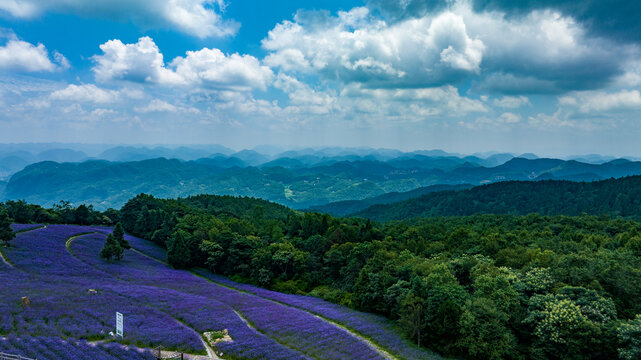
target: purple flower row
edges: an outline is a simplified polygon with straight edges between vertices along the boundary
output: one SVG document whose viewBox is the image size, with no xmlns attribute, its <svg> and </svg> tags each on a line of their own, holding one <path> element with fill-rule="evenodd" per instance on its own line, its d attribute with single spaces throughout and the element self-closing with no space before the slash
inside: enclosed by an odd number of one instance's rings
<svg viewBox="0 0 641 360">
<path fill-rule="evenodd" d="M 42 224 L 11 224 L 10 226 L 13 231 L 16 232 L 21 232 L 36 228 L 43 226 Z"/>
<path fill-rule="evenodd" d="M 5 338 L 0 338 L 0 351 L 16 355 L 28 357 L 40 360 L 58 360 L 63 359 L 86 360 L 152 360 L 156 358 L 148 351 L 128 349 L 119 344 L 112 343 L 106 344 L 90 344 L 85 341 L 72 339 L 63 340 L 53 337 L 21 337 L 9 336 Z"/>
<path fill-rule="evenodd" d="M 254 294 L 258 296 L 309 311 L 313 313 L 341 324 L 372 340 L 376 343 L 392 353 L 404 359 L 441 359 L 441 357 L 427 350 L 419 348 L 401 336 L 399 331 L 393 322 L 381 316 L 361 312 L 338 305 L 313 296 L 294 295 L 281 293 L 246 284 L 238 283 L 219 275 L 212 274 L 205 270 L 199 270 L 198 273 L 216 282 Z"/>
<path fill-rule="evenodd" d="M 380 357 L 371 347 L 348 333 L 304 311 L 286 306 L 255 296 L 238 292 L 209 282 L 186 271 L 173 270 L 160 262 L 134 252 L 127 253 L 121 263 L 110 263 L 98 259 L 95 252 L 104 236 L 96 234 L 79 237 L 71 246 L 73 253 L 80 258 L 93 266 L 129 282 L 137 282 L 147 284 L 162 282 L 164 286 L 172 288 L 183 293 L 199 295 L 205 298 L 218 301 L 229 306 L 239 311 L 260 331 L 293 349 L 310 356 L 327 359 L 375 359 Z"/>
</svg>

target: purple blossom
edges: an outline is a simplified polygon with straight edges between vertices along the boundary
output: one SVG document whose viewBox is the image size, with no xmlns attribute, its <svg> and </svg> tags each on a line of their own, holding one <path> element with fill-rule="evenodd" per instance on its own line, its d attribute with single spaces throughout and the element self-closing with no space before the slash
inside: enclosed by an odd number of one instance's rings
<svg viewBox="0 0 641 360">
<path fill-rule="evenodd" d="M 379 359 L 383 357 L 362 339 L 316 315 L 340 323 L 375 342 L 402 358 L 427 358 L 427 352 L 415 352 L 393 329 L 391 323 L 382 318 L 357 312 L 314 298 L 281 294 L 237 283 L 203 272 L 199 276 L 187 271 L 172 269 L 158 259 L 165 259 L 165 251 L 149 241 L 127 236 L 135 250 L 126 250 L 122 261 L 107 261 L 98 256 L 110 228 L 57 225 L 50 225 L 45 228 L 19 233 L 10 248 L 4 250 L 6 256 L 15 267 L 0 266 L 0 287 L 11 291 L 0 291 L 0 334 L 9 334 L 6 340 L 0 340 L 0 349 L 40 359 L 76 358 L 107 359 L 147 359 L 148 355 L 125 347 L 151 348 L 160 345 L 168 349 L 205 354 L 201 338 L 202 332 L 227 329 L 233 341 L 215 344 L 216 350 L 236 358 L 303 359 Z M 124 339 L 115 339 L 118 343 L 94 346 L 85 342 L 95 340 L 113 340 L 108 332 L 114 331 L 116 310 L 124 314 Z M 29 296 L 32 305 L 25 307 L 21 302 L 21 296 Z"/>
</svg>

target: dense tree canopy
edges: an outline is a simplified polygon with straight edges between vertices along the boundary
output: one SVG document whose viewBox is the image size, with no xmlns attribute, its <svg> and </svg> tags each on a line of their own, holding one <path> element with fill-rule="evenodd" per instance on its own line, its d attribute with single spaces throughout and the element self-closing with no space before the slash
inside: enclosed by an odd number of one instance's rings
<svg viewBox="0 0 641 360">
<path fill-rule="evenodd" d="M 603 216 L 478 215 L 461 217 L 427 218 L 381 224 L 358 218 L 335 218 L 325 214 L 284 212 L 251 199 L 242 199 L 243 205 L 235 204 L 228 211 L 222 206 L 211 212 L 207 201 L 159 200 L 142 194 L 128 202 L 121 213 L 125 229 L 169 248 L 168 260 L 176 267 L 207 267 L 213 272 L 280 291 L 313 295 L 365 311 L 378 313 L 397 320 L 400 328 L 415 342 L 449 355 L 477 359 L 529 358 L 533 359 L 606 358 L 632 356 L 638 348 L 635 336 L 638 325 L 635 316 L 641 313 L 641 258 L 641 223 Z"/>
<path fill-rule="evenodd" d="M 607 214 L 611 216 L 641 219 L 641 176 L 631 176 L 629 177 L 593 182 L 578 182 L 553 180 L 539 181 L 504 181 L 460 191 L 444 191 L 430 193 L 417 198 L 386 205 L 375 205 L 357 213 L 355 215 L 381 221 L 407 219 L 417 217 L 442 216 L 463 216 L 477 214 L 502 214 L 525 215 L 532 213 L 543 215 L 580 215 L 584 213 L 595 215 Z"/>
</svg>

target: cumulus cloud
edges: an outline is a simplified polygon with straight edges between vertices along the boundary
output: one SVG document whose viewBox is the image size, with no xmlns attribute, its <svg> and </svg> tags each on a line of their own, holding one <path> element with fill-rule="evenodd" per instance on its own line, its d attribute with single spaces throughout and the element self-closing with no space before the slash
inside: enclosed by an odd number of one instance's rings
<svg viewBox="0 0 641 360">
<path fill-rule="evenodd" d="M 5 0 L 0 2 L 0 11 L 4 11 L 15 17 L 22 18 L 32 18 L 47 12 L 67 13 L 91 17 L 133 21 L 144 27 L 173 28 L 185 33 L 202 38 L 233 35 L 239 27 L 238 23 L 223 20 L 220 13 L 225 7 L 225 0 L 130 0 L 126 1 L 102 0 Z"/>
<path fill-rule="evenodd" d="M 498 98 L 493 101 L 494 106 L 497 106 L 503 108 L 509 108 L 513 109 L 518 108 L 522 106 L 531 104 L 527 96 L 522 96 L 515 97 L 511 96 L 503 96 L 502 98 Z"/>
<path fill-rule="evenodd" d="M 498 0 L 472 0 L 475 11 L 499 11 L 507 13 L 510 17 L 517 17 L 537 10 L 552 9 L 574 18 L 585 25 L 591 33 L 600 37 L 609 37 L 616 40 L 637 41 L 641 39 L 641 25 L 638 20 L 638 15 L 641 11 L 641 2 L 635 1 L 627 1 L 623 3 L 604 1 L 570 1 L 548 0 L 526 1 Z M 418 2 L 425 2 L 431 0 L 411 0 Z"/>
<path fill-rule="evenodd" d="M 63 89 L 51 93 L 50 97 L 52 100 L 73 101 L 79 102 L 102 103 L 111 103 L 117 101 L 120 97 L 119 91 L 102 89 L 92 84 L 77 85 L 71 84 Z"/>
<path fill-rule="evenodd" d="M 136 44 L 125 44 L 117 39 L 108 41 L 100 45 L 103 55 L 95 55 L 93 58 L 96 64 L 93 69 L 95 76 L 98 81 L 106 81 L 114 79 L 134 81 L 135 82 L 144 82 L 178 84 L 184 81 L 173 72 L 165 67 L 163 56 L 159 49 L 151 38 L 147 37 L 141 37 Z"/>
<path fill-rule="evenodd" d="M 284 21 L 271 30 L 261 44 L 269 53 L 264 60 L 266 64 L 288 71 L 317 72 L 328 78 L 337 78 L 345 82 L 361 82 L 377 87 L 395 86 L 402 87 L 429 86 L 441 85 L 469 73 L 477 73 L 480 69 L 485 47 L 481 40 L 469 36 L 463 18 L 451 12 L 444 12 L 433 18 L 412 19 L 391 25 L 373 17 L 367 8 L 362 7 L 339 13 L 335 18 L 321 12 L 314 15 L 298 13 L 292 21 Z"/>
<path fill-rule="evenodd" d="M 641 13 L 641 2 L 635 1 L 627 1 L 623 3 L 604 1 L 538 0 L 524 0 L 520 1 L 508 0 L 464 0 L 470 4 L 476 12 L 500 12 L 511 18 L 518 18 L 536 11 L 553 10 L 575 19 L 585 25 L 591 34 L 600 37 L 608 37 L 618 41 L 622 40 L 636 42 L 641 39 L 641 23 L 639 23 L 637 14 Z M 452 0 L 367 0 L 368 6 L 379 10 L 388 18 L 394 20 L 426 16 L 426 14 L 447 9 L 458 1 Z"/>
<path fill-rule="evenodd" d="M 349 97 L 356 111 L 380 113 L 387 115 L 403 115 L 420 120 L 421 118 L 439 115 L 451 117 L 462 116 L 471 113 L 490 111 L 481 101 L 468 98 L 459 94 L 458 89 L 450 85 L 434 88 L 410 89 L 377 89 L 365 88 L 359 85 L 350 85 L 341 92 L 341 100 Z"/>
<path fill-rule="evenodd" d="M 289 111 L 314 114 L 318 115 L 322 114 L 326 114 L 338 109 L 336 97 L 332 94 L 312 89 L 309 85 L 299 81 L 299 80 L 284 74 L 279 74 L 274 86 L 282 90 L 288 94 L 290 106 L 286 109 Z"/>
<path fill-rule="evenodd" d="M 194 84 L 199 84 L 219 88 L 245 89 L 258 88 L 264 90 L 273 81 L 273 71 L 268 67 L 260 64 L 259 60 L 252 56 L 235 54 L 227 55 L 223 54 L 219 49 L 211 49 L 205 48 L 198 51 L 188 51 L 186 57 L 178 57 L 171 62 L 171 67 L 175 69 L 175 73 L 187 83 Z"/>
<path fill-rule="evenodd" d="M 501 114 L 499 117 L 499 121 L 503 123 L 517 123 L 521 121 L 521 116 L 518 114 L 508 112 Z"/>
<path fill-rule="evenodd" d="M 174 105 L 159 99 L 153 99 L 148 105 L 141 107 L 136 107 L 133 109 L 137 112 L 141 113 L 164 112 L 170 112 L 174 113 L 179 112 L 186 112 L 196 114 L 200 113 L 199 109 L 193 108 L 188 108 Z"/>
<path fill-rule="evenodd" d="M 519 17 L 510 17 L 499 11 L 476 12 L 467 0 L 449 1 L 447 6 L 437 6 L 419 16 L 403 17 L 387 22 L 378 18 L 366 8 L 357 8 L 331 16 L 324 12 L 298 13 L 292 21 L 285 21 L 276 25 L 262 42 L 263 48 L 269 52 L 265 59 L 266 64 L 284 71 L 321 74 L 325 79 L 364 83 L 371 87 L 425 87 L 459 83 L 464 79 L 475 79 L 475 90 L 518 94 L 588 90 L 604 87 L 623 71 L 624 62 L 631 58 L 638 58 L 639 51 L 634 46 L 612 43 L 606 39 L 590 37 L 585 25 L 558 11 L 548 9 L 536 10 Z M 418 1 L 402 1 L 411 10 Z"/>
<path fill-rule="evenodd" d="M 610 93 L 603 91 L 596 91 L 576 92 L 559 98 L 559 104 L 569 107 L 576 108 L 579 112 L 584 113 L 601 112 L 615 110 L 620 110 L 641 109 L 641 93 L 637 90 L 621 90 L 621 91 Z"/>
<path fill-rule="evenodd" d="M 125 44 L 118 40 L 111 40 L 101 45 L 102 55 L 97 55 L 93 57 L 96 64 L 93 70 L 98 81 L 122 80 L 167 85 L 195 85 L 214 88 L 247 90 L 256 88 L 265 89 L 273 79 L 273 73 L 269 67 L 260 64 L 259 60 L 252 56 L 236 54 L 227 55 L 216 49 L 205 48 L 198 51 L 188 51 L 185 57 L 177 57 L 166 66 L 162 53 L 152 39 L 148 37 L 141 37 L 136 44 Z"/>
<path fill-rule="evenodd" d="M 53 52 L 53 60 L 50 58 L 49 53 L 43 44 L 34 45 L 28 42 L 22 41 L 12 37 L 4 46 L 0 46 L 0 69 L 14 70 L 28 72 L 51 72 L 69 68 L 69 62 L 63 55 L 57 52 Z"/>
<path fill-rule="evenodd" d="M 94 117 L 100 118 L 105 117 L 118 115 L 118 111 L 111 109 L 99 108 L 95 108 L 97 109 L 92 110 L 90 114 Z"/>
</svg>

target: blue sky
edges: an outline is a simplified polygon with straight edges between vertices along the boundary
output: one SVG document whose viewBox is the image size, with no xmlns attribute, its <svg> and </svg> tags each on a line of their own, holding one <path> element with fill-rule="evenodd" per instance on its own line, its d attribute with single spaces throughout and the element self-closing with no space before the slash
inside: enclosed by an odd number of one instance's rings
<svg viewBox="0 0 641 360">
<path fill-rule="evenodd" d="M 297 1 L 169 0 L 7 0 L 0 3 L 0 142 L 63 142 L 153 144 L 217 143 L 238 149 L 263 144 L 287 146 L 365 146 L 407 149 L 440 149 L 468 153 L 488 151 L 530 152 L 556 156 L 591 153 L 639 156 L 641 100 L 641 27 L 634 17 L 641 9 L 635 1 L 572 1 L 440 0 Z"/>
</svg>

